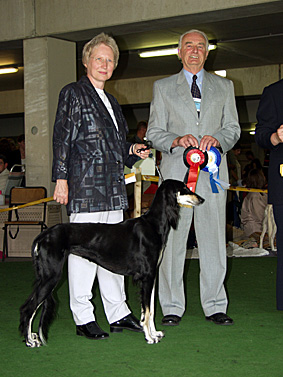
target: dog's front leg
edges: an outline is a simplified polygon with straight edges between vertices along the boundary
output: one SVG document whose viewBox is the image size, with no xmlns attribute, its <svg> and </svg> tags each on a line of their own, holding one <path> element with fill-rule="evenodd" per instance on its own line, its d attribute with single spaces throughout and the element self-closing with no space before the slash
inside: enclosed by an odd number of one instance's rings
<svg viewBox="0 0 283 377">
<path fill-rule="evenodd" d="M 142 321 L 141 319 L 141 324 L 143 328 L 144 333 L 146 342 L 149 344 L 153 344 L 156 343 L 152 337 L 151 338 L 150 323 L 150 312 L 148 307 L 147 306 L 144 312 L 143 310 Z"/>
<path fill-rule="evenodd" d="M 154 283 L 151 295 L 150 305 L 150 309 L 149 324 L 151 336 L 155 341 L 155 343 L 159 342 L 165 335 L 163 331 L 157 331 L 155 327 L 154 318 L 154 310 L 155 292 L 155 280 Z"/>
<path fill-rule="evenodd" d="M 148 344 L 152 344 L 157 343 L 164 337 L 164 333 L 161 331 L 156 331 L 154 321 L 154 308 L 155 286 L 155 281 L 153 287 L 151 294 L 150 301 L 150 307 L 146 306 L 144 311 L 142 310 L 141 320 L 141 324 L 143 328 L 145 336 L 145 338 Z"/>
</svg>

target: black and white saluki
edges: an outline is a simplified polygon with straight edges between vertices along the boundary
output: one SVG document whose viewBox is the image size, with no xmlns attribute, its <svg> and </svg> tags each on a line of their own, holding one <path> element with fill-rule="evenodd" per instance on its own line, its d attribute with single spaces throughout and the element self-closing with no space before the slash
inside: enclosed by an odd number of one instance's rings
<svg viewBox="0 0 283 377">
<path fill-rule="evenodd" d="M 62 271 L 67 255 L 71 253 L 87 259 L 115 273 L 127 276 L 133 276 L 133 280 L 140 283 L 141 291 L 141 304 L 142 308 L 141 321 L 147 343 L 151 344 L 156 343 L 165 335 L 162 331 L 156 331 L 154 323 L 154 286 L 157 268 L 162 256 L 162 252 L 165 246 L 170 228 L 176 229 L 178 221 L 180 205 L 188 205 L 193 206 L 201 204 L 204 200 L 186 187 L 184 183 L 176 180 L 166 180 L 159 187 L 148 211 L 139 218 L 129 219 L 117 224 L 85 223 L 68 223 L 56 225 L 44 231 L 35 238 L 32 247 L 32 254 L 36 278 L 33 291 L 27 300 L 20 309 L 20 324 L 19 328 L 25 339 L 26 345 L 30 347 L 38 347 L 46 343 L 48 328 L 55 312 L 55 303 L 52 293 L 61 278 Z M 32 323 L 37 310 L 42 305 L 38 334 L 32 332 Z"/>
</svg>

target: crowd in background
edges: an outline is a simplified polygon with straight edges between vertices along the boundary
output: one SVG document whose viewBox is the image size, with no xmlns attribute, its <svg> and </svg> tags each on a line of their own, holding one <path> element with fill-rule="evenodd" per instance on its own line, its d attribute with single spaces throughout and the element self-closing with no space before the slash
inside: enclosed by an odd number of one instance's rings
<svg viewBox="0 0 283 377">
<path fill-rule="evenodd" d="M 231 191 L 228 198 L 227 211 L 227 222 L 237 228 L 241 228 L 244 233 L 244 236 L 251 239 L 250 245 L 254 247 L 258 247 L 264 218 L 265 210 L 267 203 L 267 193 L 254 191 L 250 192 L 240 191 Z M 264 166 L 251 150 L 248 150 L 244 153 L 242 153 L 242 148 L 240 143 L 237 143 L 232 150 L 228 152 L 228 161 L 230 185 L 251 189 L 258 189 L 263 191 L 267 189 L 267 174 Z"/>
</svg>

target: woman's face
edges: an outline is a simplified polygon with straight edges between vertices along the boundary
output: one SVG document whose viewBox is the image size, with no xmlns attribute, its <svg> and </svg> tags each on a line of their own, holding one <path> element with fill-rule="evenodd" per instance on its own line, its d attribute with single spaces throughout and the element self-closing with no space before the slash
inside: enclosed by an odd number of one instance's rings
<svg viewBox="0 0 283 377">
<path fill-rule="evenodd" d="M 87 69 L 87 75 L 94 87 L 101 89 L 103 89 L 106 81 L 111 78 L 114 68 L 114 54 L 111 48 L 103 44 L 101 44 L 93 49 L 89 59 L 85 66 Z"/>
</svg>

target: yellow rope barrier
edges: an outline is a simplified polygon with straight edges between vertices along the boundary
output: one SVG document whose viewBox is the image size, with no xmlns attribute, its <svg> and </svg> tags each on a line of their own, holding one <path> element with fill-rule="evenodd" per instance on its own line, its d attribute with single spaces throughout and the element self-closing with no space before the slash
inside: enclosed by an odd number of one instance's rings
<svg viewBox="0 0 283 377">
<path fill-rule="evenodd" d="M 1 209 L 0 208 L 0 213 L 3 212 L 14 210 L 27 207 L 30 206 L 32 206 L 46 202 L 49 202 L 54 200 L 53 197 L 49 197 L 47 198 L 46 198 L 31 202 L 20 205 L 7 208 Z"/>
<path fill-rule="evenodd" d="M 31 202 L 22 205 L 1 209 L 0 208 L 0 213 L 3 212 L 9 211 L 36 205 L 39 204 L 52 201 L 54 200 L 53 197 L 50 197 L 46 198 Z M 229 190 L 234 191 L 255 192 L 259 192 L 266 193 L 269 191 L 266 189 L 260 189 L 248 188 L 236 186 L 231 186 L 230 185 Z M 142 175 L 141 178 L 143 181 L 158 182 L 159 180 L 159 176 Z M 130 178 L 131 178 L 135 175 L 134 173 L 130 173 L 130 174 L 125 175 L 125 179 Z"/>
<path fill-rule="evenodd" d="M 266 193 L 269 191 L 266 189 L 262 189 L 250 188 L 235 186 L 230 186 L 228 190 L 235 191 L 252 192 L 257 192 Z"/>
<path fill-rule="evenodd" d="M 263 189 L 249 188 L 237 186 L 231 186 L 227 189 L 233 191 L 251 192 L 256 192 L 267 193 L 268 191 L 267 189 Z M 158 176 L 142 175 L 142 180 L 144 181 L 157 182 L 159 181 L 159 177 Z"/>
</svg>

